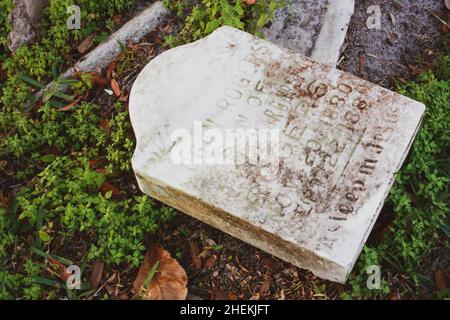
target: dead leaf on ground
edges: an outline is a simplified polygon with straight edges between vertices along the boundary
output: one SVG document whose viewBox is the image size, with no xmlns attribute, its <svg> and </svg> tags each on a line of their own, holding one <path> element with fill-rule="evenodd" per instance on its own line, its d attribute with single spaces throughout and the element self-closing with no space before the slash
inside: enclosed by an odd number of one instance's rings
<svg viewBox="0 0 450 320">
<path fill-rule="evenodd" d="M 399 300 L 399 297 L 398 293 L 393 293 L 389 296 L 389 300 Z"/>
<path fill-rule="evenodd" d="M 117 63 L 116 60 L 114 60 L 110 62 L 107 69 L 107 79 L 110 80 L 111 80 Z"/>
<path fill-rule="evenodd" d="M 284 289 L 281 289 L 280 293 L 279 294 L 279 299 L 277 300 L 285 300 L 286 299 L 285 296 Z"/>
<path fill-rule="evenodd" d="M 105 133 L 105 134 L 109 135 L 110 132 L 109 121 L 108 119 L 102 119 L 100 123 L 100 127 L 102 128 Z"/>
<path fill-rule="evenodd" d="M 99 168 L 95 169 L 96 172 L 101 174 L 105 175 L 107 174 L 107 170 L 104 168 Z"/>
<path fill-rule="evenodd" d="M 193 242 L 190 242 L 190 249 L 191 257 L 193 261 L 193 263 L 196 269 L 200 269 L 202 264 L 201 261 L 201 260 L 198 255 L 199 255 L 199 249 L 197 245 Z"/>
<path fill-rule="evenodd" d="M 217 255 L 213 255 L 209 257 L 205 263 L 205 267 L 208 269 L 210 269 L 214 266 L 217 261 L 218 258 Z"/>
<path fill-rule="evenodd" d="M 89 167 L 90 169 L 94 169 L 99 167 L 101 165 L 102 161 L 102 159 L 96 158 L 97 159 L 93 159 L 88 161 Z"/>
<path fill-rule="evenodd" d="M 91 72 L 91 78 L 94 83 L 99 86 L 102 87 L 106 86 L 109 82 L 110 81 L 106 78 L 105 78 L 100 74 L 96 72 Z"/>
<path fill-rule="evenodd" d="M 437 269 L 435 272 L 435 279 L 437 284 L 440 290 L 441 289 L 445 289 L 446 287 L 446 282 L 445 278 L 440 269 Z"/>
<path fill-rule="evenodd" d="M 107 182 L 104 182 L 101 187 L 101 192 L 106 193 L 110 191 L 112 192 L 112 195 L 117 196 L 123 195 L 122 194 L 122 193 L 118 188 Z"/>
<path fill-rule="evenodd" d="M 187 276 L 185 271 L 174 258 L 172 258 L 169 252 L 154 244 L 147 252 L 145 256 L 144 261 L 139 270 L 136 278 L 133 284 L 133 293 L 138 297 L 145 300 L 182 300 L 186 299 L 188 290 L 187 287 Z M 157 267 L 150 280 L 148 278 L 152 270 L 156 265 Z M 145 289 L 143 287 L 147 279 L 149 281 Z"/>
<path fill-rule="evenodd" d="M 62 111 L 60 112 L 67 111 L 68 111 L 75 107 L 81 100 L 81 98 L 79 98 L 66 105 L 58 109 L 56 110 L 58 111 Z"/>
<path fill-rule="evenodd" d="M 111 79 L 111 87 L 116 97 L 120 97 L 121 93 L 120 87 L 119 84 L 116 79 Z"/>
<path fill-rule="evenodd" d="M 10 201 L 8 197 L 7 199 L 6 195 L 5 197 L 1 191 L 0 194 L 0 206 L 4 206 L 2 207 L 8 210 L 10 209 Z"/>
<path fill-rule="evenodd" d="M 260 295 L 261 294 L 257 293 L 251 297 L 250 298 L 249 300 L 260 300 Z"/>
<path fill-rule="evenodd" d="M 278 263 L 274 260 L 270 258 L 263 258 L 262 261 L 265 266 L 269 269 L 273 271 L 278 269 Z"/>
<path fill-rule="evenodd" d="M 238 298 L 236 294 L 232 293 L 229 293 L 227 294 L 228 300 L 238 300 Z"/>
<path fill-rule="evenodd" d="M 49 260 L 52 266 L 52 270 L 56 272 L 61 280 L 66 281 L 71 275 L 71 274 L 66 267 L 66 266 L 57 260 L 53 258 L 49 258 L 48 260 Z"/>
<path fill-rule="evenodd" d="M 92 46 L 94 42 L 94 35 L 91 35 L 87 37 L 78 45 L 77 50 L 78 50 L 80 54 L 85 54 Z"/>
<path fill-rule="evenodd" d="M 96 289 L 98 286 L 101 280 L 103 272 L 104 267 L 104 263 L 100 260 L 95 260 L 93 265 L 92 267 L 92 271 L 90 279 L 90 283 L 91 289 Z"/>
</svg>

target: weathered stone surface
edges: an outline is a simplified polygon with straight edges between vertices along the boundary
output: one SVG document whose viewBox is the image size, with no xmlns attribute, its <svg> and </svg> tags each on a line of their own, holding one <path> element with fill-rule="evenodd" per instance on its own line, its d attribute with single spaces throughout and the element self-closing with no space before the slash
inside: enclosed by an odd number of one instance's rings
<svg viewBox="0 0 450 320">
<path fill-rule="evenodd" d="M 355 0 L 349 0 L 330 1 L 326 0 L 292 0 L 288 8 L 278 11 L 275 16 L 274 22 L 267 28 L 263 30 L 267 40 L 279 45 L 310 57 L 318 61 L 328 64 L 335 65 L 338 61 L 341 47 L 344 42 L 351 16 L 354 12 Z"/>
<path fill-rule="evenodd" d="M 36 27 L 42 15 L 44 9 L 48 4 L 50 0 L 15 0 L 14 8 L 9 17 L 10 22 L 12 26 L 12 30 L 8 35 L 8 48 L 13 52 L 22 45 L 33 42 L 37 37 Z"/>
<path fill-rule="evenodd" d="M 311 270 L 320 277 L 338 282 L 345 282 L 377 217 L 394 178 L 404 159 L 415 135 L 424 111 L 422 104 L 313 60 L 229 27 L 223 27 L 201 41 L 165 52 L 146 66 L 135 82 L 130 97 L 130 114 L 137 140 L 137 146 L 132 162 L 137 179 L 143 192 L 203 221 L 298 266 Z M 272 151 L 279 151 L 277 161 L 222 164 L 180 164 L 174 162 L 173 153 L 186 139 L 174 139 L 174 132 L 182 128 L 193 134 L 198 129 L 195 121 L 202 121 L 202 130 L 217 129 L 220 133 L 227 129 L 269 129 L 280 133 Z M 202 136 L 203 147 L 210 145 L 218 136 Z M 205 155 L 195 148 L 195 154 Z"/>
</svg>

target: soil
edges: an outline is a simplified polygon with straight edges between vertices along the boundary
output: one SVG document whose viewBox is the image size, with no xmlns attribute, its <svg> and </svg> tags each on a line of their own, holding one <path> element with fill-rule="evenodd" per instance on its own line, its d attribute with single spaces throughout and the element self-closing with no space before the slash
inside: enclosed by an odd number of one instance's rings
<svg viewBox="0 0 450 320">
<path fill-rule="evenodd" d="M 397 80 L 409 79 L 424 69 L 429 68 L 435 59 L 439 43 L 442 43 L 442 38 L 450 23 L 450 11 L 445 6 L 445 0 L 417 0 L 413 1 L 405 0 L 356 0 L 355 12 L 351 20 L 345 43 L 343 47 L 342 62 L 339 67 L 344 70 L 366 79 L 374 83 L 387 87 L 392 87 Z M 372 5 L 378 5 L 381 10 L 381 30 L 369 30 L 367 26 L 367 19 L 371 14 L 366 14 L 367 8 Z"/>
</svg>

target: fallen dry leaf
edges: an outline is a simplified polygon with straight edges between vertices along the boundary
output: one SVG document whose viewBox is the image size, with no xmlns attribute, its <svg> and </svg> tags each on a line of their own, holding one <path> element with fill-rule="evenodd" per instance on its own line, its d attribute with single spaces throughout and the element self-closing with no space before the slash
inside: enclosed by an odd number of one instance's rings
<svg viewBox="0 0 450 320">
<path fill-rule="evenodd" d="M 260 300 L 260 296 L 259 293 L 257 293 L 251 297 L 250 298 L 249 300 Z"/>
<path fill-rule="evenodd" d="M 100 123 L 100 127 L 102 128 L 105 133 L 105 134 L 109 135 L 110 132 L 109 121 L 108 119 L 102 119 Z"/>
<path fill-rule="evenodd" d="M 217 255 L 213 255 L 209 257 L 205 263 L 205 267 L 208 269 L 212 268 L 215 264 L 216 263 L 218 258 Z"/>
<path fill-rule="evenodd" d="M 98 286 L 101 280 L 102 274 L 103 274 L 104 264 L 101 260 L 95 260 L 93 265 L 92 267 L 92 271 L 90 279 L 90 283 L 91 289 L 96 289 Z"/>
<path fill-rule="evenodd" d="M 140 298 L 146 300 L 185 300 L 188 292 L 187 285 L 187 276 L 185 271 L 174 258 L 171 257 L 170 253 L 166 251 L 157 245 L 153 245 L 147 252 L 145 256 L 144 261 L 139 270 L 136 278 L 133 284 L 133 292 Z M 148 283 L 147 288 L 142 288 L 151 270 L 158 262 L 157 269 L 153 276 Z"/>
<path fill-rule="evenodd" d="M 88 161 L 89 167 L 90 169 L 94 169 L 99 167 L 100 164 L 101 166 L 102 160 L 103 159 L 95 158 L 97 159 L 93 159 Z"/>
<path fill-rule="evenodd" d="M 102 87 L 106 86 L 109 82 L 110 81 L 106 78 L 102 77 L 103 76 L 96 72 L 91 72 L 91 78 L 94 83 L 99 86 Z"/>
<path fill-rule="evenodd" d="M 437 269 L 435 272 L 435 279 L 437 284 L 440 290 L 441 289 L 445 289 L 446 287 L 446 282 L 445 278 L 440 269 Z"/>
<path fill-rule="evenodd" d="M 424 72 L 426 70 L 424 69 L 419 67 L 411 64 L 408 65 L 408 66 L 411 70 L 413 76 L 416 75 L 418 75 Z"/>
<path fill-rule="evenodd" d="M 101 191 L 104 193 L 106 193 L 110 191 L 112 192 L 112 195 L 117 196 L 123 195 L 122 194 L 122 192 L 117 188 L 111 184 L 107 182 L 104 182 L 101 187 Z"/>
<path fill-rule="evenodd" d="M 116 97 L 120 97 L 121 93 L 120 87 L 119 84 L 116 79 L 111 79 L 111 87 L 113 91 L 116 96 Z"/>
<path fill-rule="evenodd" d="M 79 98 L 62 107 L 56 110 L 59 111 L 68 111 L 75 107 L 81 100 L 81 98 Z"/>
<path fill-rule="evenodd" d="M 79 52 L 79 53 L 83 54 L 85 53 L 92 47 L 94 39 L 94 35 L 91 35 L 87 37 L 78 45 L 77 49 Z"/>
<path fill-rule="evenodd" d="M 193 242 L 190 242 L 190 249 L 191 257 L 193 261 L 193 263 L 196 269 L 200 269 L 202 264 L 201 261 L 201 260 L 198 255 L 199 255 L 199 249 L 197 245 Z"/>
<path fill-rule="evenodd" d="M 234 293 L 229 293 L 227 294 L 228 300 L 238 300 L 237 294 L 236 296 Z"/>
<path fill-rule="evenodd" d="M 2 192 L 0 192 L 0 205 L 4 208 L 8 210 L 10 209 L 10 199 L 5 196 L 4 196 Z M 0 165 L 1 168 L 1 164 Z M 1 163 L 1 160 L 0 162 Z"/>
<path fill-rule="evenodd" d="M 95 169 L 96 172 L 101 174 L 105 175 L 107 174 L 107 170 L 104 168 L 99 168 Z"/>
<path fill-rule="evenodd" d="M 256 0 L 244 0 L 245 3 L 249 5 L 252 5 L 256 3 Z"/>
<path fill-rule="evenodd" d="M 107 69 L 107 79 L 110 80 L 112 79 L 112 76 L 117 64 L 116 60 L 114 60 L 110 62 Z"/>
<path fill-rule="evenodd" d="M 71 274 L 66 267 L 62 263 L 57 260 L 53 258 L 49 258 L 48 260 L 49 260 L 53 267 L 53 270 L 57 272 L 58 276 L 61 280 L 66 281 L 71 275 Z"/>
<path fill-rule="evenodd" d="M 393 293 L 389 296 L 389 300 L 399 300 L 399 295 L 397 293 Z"/>
<path fill-rule="evenodd" d="M 276 261 L 270 258 L 263 258 L 262 261 L 265 266 L 269 269 L 273 271 L 274 270 L 278 269 L 278 265 Z"/>
<path fill-rule="evenodd" d="M 281 289 L 280 293 L 279 294 L 279 299 L 277 300 L 285 300 L 285 296 L 284 289 Z"/>
</svg>

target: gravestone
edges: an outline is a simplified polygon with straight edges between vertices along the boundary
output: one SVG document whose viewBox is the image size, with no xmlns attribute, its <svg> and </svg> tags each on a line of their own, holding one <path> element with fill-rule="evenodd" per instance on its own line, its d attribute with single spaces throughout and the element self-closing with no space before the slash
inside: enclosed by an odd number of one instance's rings
<svg viewBox="0 0 450 320">
<path fill-rule="evenodd" d="M 293 264 L 310 270 L 321 278 L 343 283 L 347 278 L 373 226 L 387 194 L 417 132 L 424 110 L 422 104 L 306 57 L 278 47 L 271 43 L 230 27 L 222 27 L 209 36 L 197 42 L 170 50 L 153 59 L 141 72 L 133 86 L 130 98 L 130 114 L 137 141 L 132 163 L 141 190 L 157 199 L 215 227 Z"/>
</svg>

